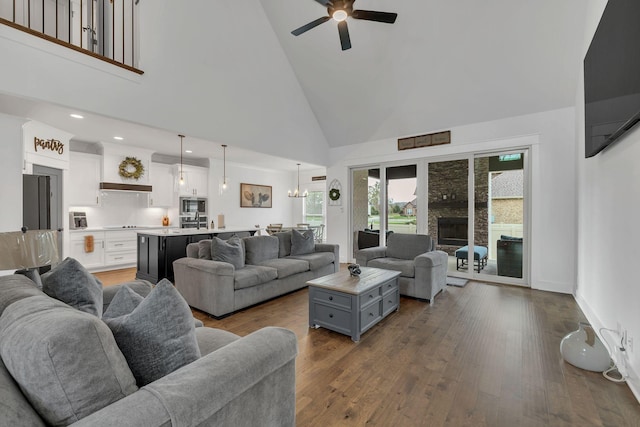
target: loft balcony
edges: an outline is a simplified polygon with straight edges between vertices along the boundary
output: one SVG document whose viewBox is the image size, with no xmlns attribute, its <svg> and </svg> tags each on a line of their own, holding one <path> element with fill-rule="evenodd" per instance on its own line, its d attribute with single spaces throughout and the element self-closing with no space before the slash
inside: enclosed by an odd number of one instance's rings
<svg viewBox="0 0 640 427">
<path fill-rule="evenodd" d="M 0 0 L 0 23 L 30 34 L 88 55 L 139 74 L 144 72 L 138 69 L 138 4 L 139 0 Z"/>
</svg>

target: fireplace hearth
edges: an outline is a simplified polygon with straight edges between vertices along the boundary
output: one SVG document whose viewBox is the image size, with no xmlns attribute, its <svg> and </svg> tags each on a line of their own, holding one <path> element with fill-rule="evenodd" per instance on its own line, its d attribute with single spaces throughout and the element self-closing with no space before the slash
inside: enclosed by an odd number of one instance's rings
<svg viewBox="0 0 640 427">
<path fill-rule="evenodd" d="M 437 235 L 438 237 L 437 241 L 439 245 L 443 245 L 464 246 L 468 244 L 468 217 L 442 217 L 438 219 L 438 231 Z"/>
</svg>

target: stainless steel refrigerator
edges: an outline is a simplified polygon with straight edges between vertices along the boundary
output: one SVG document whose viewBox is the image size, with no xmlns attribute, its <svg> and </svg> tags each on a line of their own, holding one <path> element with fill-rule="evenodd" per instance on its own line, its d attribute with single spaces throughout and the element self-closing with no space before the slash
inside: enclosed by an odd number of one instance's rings
<svg viewBox="0 0 640 427">
<path fill-rule="evenodd" d="M 23 175 L 23 225 L 31 230 L 45 229 L 51 229 L 51 188 L 49 176 L 33 175 Z"/>
</svg>

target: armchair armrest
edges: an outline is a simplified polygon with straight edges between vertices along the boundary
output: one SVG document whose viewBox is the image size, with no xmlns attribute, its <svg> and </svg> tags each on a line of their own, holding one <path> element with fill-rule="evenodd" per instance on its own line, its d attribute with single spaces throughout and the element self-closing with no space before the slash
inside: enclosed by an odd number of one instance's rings
<svg viewBox="0 0 640 427">
<path fill-rule="evenodd" d="M 430 268 L 441 264 L 441 260 L 439 255 L 434 251 L 430 251 L 421 254 L 414 258 L 414 262 L 416 267 L 421 267 Z"/>
<path fill-rule="evenodd" d="M 378 258 L 382 258 L 386 257 L 386 247 L 380 246 L 376 247 L 372 247 L 358 250 L 356 254 L 356 261 L 359 265 L 363 266 L 367 266 L 368 262 L 373 259 Z"/>
<path fill-rule="evenodd" d="M 263 423 L 271 425 L 295 426 L 295 358 L 297 354 L 297 341 L 294 333 L 283 328 L 266 327 L 231 343 L 148 385 L 128 396 L 79 421 L 76 426 L 157 426 L 164 425 L 185 426 L 208 425 L 257 425 Z"/>
</svg>

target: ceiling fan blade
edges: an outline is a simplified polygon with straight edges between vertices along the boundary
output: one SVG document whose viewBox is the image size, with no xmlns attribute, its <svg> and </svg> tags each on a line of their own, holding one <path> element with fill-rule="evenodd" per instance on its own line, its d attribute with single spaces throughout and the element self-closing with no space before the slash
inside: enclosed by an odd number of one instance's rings
<svg viewBox="0 0 640 427">
<path fill-rule="evenodd" d="M 294 36 L 298 36 L 304 33 L 309 30 L 314 28 L 330 19 L 332 19 L 328 16 L 324 16 L 313 21 L 296 29 L 291 32 Z"/>
<path fill-rule="evenodd" d="M 328 6 L 332 4 L 330 0 L 314 0 L 317 2 L 323 5 L 324 6 Z"/>
<path fill-rule="evenodd" d="M 397 15 L 396 13 L 382 12 L 377 11 L 359 10 L 353 10 L 351 17 L 355 19 L 359 19 L 379 22 L 392 24 L 396 21 Z"/>
<path fill-rule="evenodd" d="M 351 45 L 349 33 L 346 21 L 342 21 L 338 23 L 338 28 L 342 49 L 343 51 L 351 48 Z"/>
</svg>

